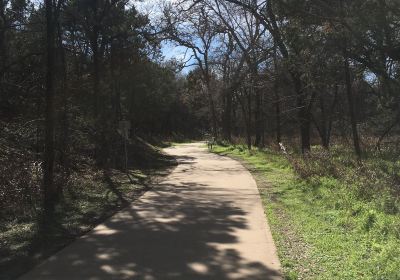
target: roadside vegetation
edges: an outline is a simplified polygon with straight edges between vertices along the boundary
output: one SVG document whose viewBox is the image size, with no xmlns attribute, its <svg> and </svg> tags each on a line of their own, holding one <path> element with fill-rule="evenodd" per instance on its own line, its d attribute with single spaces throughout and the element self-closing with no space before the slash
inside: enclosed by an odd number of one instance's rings
<svg viewBox="0 0 400 280">
<path fill-rule="evenodd" d="M 312 147 L 312 151 L 306 158 L 291 152 L 287 154 L 269 149 L 254 149 L 250 151 L 241 145 L 215 146 L 214 152 L 236 158 L 248 167 L 256 179 L 264 204 L 265 209 L 279 253 L 286 279 L 400 279 L 400 198 L 398 190 L 400 171 L 400 164 L 393 153 L 371 155 L 360 165 L 356 158 L 343 147 L 333 146 L 329 152 L 318 147 Z"/>
<path fill-rule="evenodd" d="M 14 279 L 90 230 L 120 209 L 125 207 L 139 197 L 150 188 L 151 184 L 169 172 L 170 167 L 175 165 L 174 159 L 162 153 L 160 149 L 138 138 L 129 142 L 128 147 L 129 169 L 126 171 L 114 168 L 104 169 L 96 167 L 87 159 L 73 167 L 66 177 L 58 179 L 64 179 L 62 195 L 59 197 L 52 221 L 46 227 L 46 232 L 40 228 L 41 197 L 37 187 L 40 184 L 38 170 L 25 170 L 25 173 L 17 173 L 10 170 L 1 174 L 1 179 L 18 184 L 19 188 L 3 190 L 2 207 L 0 213 L 0 271 L 1 279 Z"/>
</svg>

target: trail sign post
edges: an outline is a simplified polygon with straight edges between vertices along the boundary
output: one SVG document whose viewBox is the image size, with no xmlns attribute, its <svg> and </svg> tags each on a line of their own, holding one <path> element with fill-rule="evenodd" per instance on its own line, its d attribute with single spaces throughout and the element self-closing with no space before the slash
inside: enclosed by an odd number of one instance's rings
<svg viewBox="0 0 400 280">
<path fill-rule="evenodd" d="M 125 170 L 127 173 L 128 169 L 128 162 L 127 145 L 127 141 L 129 138 L 129 133 L 131 125 L 129 120 L 120 120 L 118 124 L 118 130 L 117 128 L 118 133 L 122 136 L 124 143 L 124 147 L 125 165 Z"/>
</svg>

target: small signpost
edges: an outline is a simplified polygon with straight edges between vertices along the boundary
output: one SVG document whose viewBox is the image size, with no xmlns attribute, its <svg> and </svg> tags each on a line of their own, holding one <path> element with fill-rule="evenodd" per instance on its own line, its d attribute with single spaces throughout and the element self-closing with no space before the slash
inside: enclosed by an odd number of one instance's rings
<svg viewBox="0 0 400 280">
<path fill-rule="evenodd" d="M 127 144 L 127 140 L 129 140 L 129 134 L 131 126 L 130 121 L 126 120 L 120 120 L 118 124 L 118 130 L 117 128 L 118 133 L 122 136 L 124 143 L 125 164 L 125 171 L 128 172 L 128 163 Z"/>
</svg>

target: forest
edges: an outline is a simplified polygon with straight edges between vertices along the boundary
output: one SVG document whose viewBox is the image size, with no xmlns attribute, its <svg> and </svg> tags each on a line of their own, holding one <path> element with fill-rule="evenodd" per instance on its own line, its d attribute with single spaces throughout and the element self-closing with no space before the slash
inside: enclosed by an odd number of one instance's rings
<svg viewBox="0 0 400 280">
<path fill-rule="evenodd" d="M 400 2 L 396 0 L 180 0 L 161 1 L 95 0 L 0 0 L 0 274 L 6 279 L 13 279 L 90 229 L 148 189 L 154 176 L 165 173 L 176 165 L 176 160 L 162 152 L 162 148 L 177 142 L 201 140 L 215 143 L 213 152 L 239 158 L 257 177 L 265 176 L 273 186 L 270 192 L 260 194 L 272 203 L 266 207 L 286 279 L 400 279 L 400 256 Z M 321 247 L 311 234 L 322 223 L 321 230 L 337 237 L 344 232 L 350 237 L 326 241 L 331 247 Z M 337 257 L 322 261 L 317 253 L 301 257 L 294 255 L 308 244 Z M 342 275 L 338 271 L 338 255 L 351 256 L 343 261 Z M 146 1 L 153 4 L 151 10 L 141 8 Z M 293 221 L 289 231 L 284 219 Z M 286 236 L 291 230 L 298 239 Z M 317 212 L 321 213 L 317 219 L 309 218 Z M 345 244 L 338 250 L 335 242 Z M 179 55 L 167 54 L 180 49 Z"/>
</svg>

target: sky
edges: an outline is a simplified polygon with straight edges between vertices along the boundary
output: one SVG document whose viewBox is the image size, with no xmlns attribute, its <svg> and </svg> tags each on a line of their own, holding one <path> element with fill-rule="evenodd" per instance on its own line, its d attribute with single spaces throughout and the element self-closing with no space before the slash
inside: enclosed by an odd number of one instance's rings
<svg viewBox="0 0 400 280">
<path fill-rule="evenodd" d="M 138 11 L 148 16 L 152 21 L 156 21 L 160 17 L 162 13 L 161 8 L 162 10 L 163 3 L 172 3 L 178 0 L 145 0 L 139 1 L 135 0 L 133 3 Z M 163 42 L 161 46 L 161 50 L 165 61 L 173 59 L 180 61 L 187 61 L 191 55 L 191 51 L 185 47 L 179 46 L 171 42 Z M 182 71 L 183 74 L 187 74 L 193 67 L 185 67 Z M 192 64 L 193 62 L 192 60 L 187 64 Z"/>
</svg>

